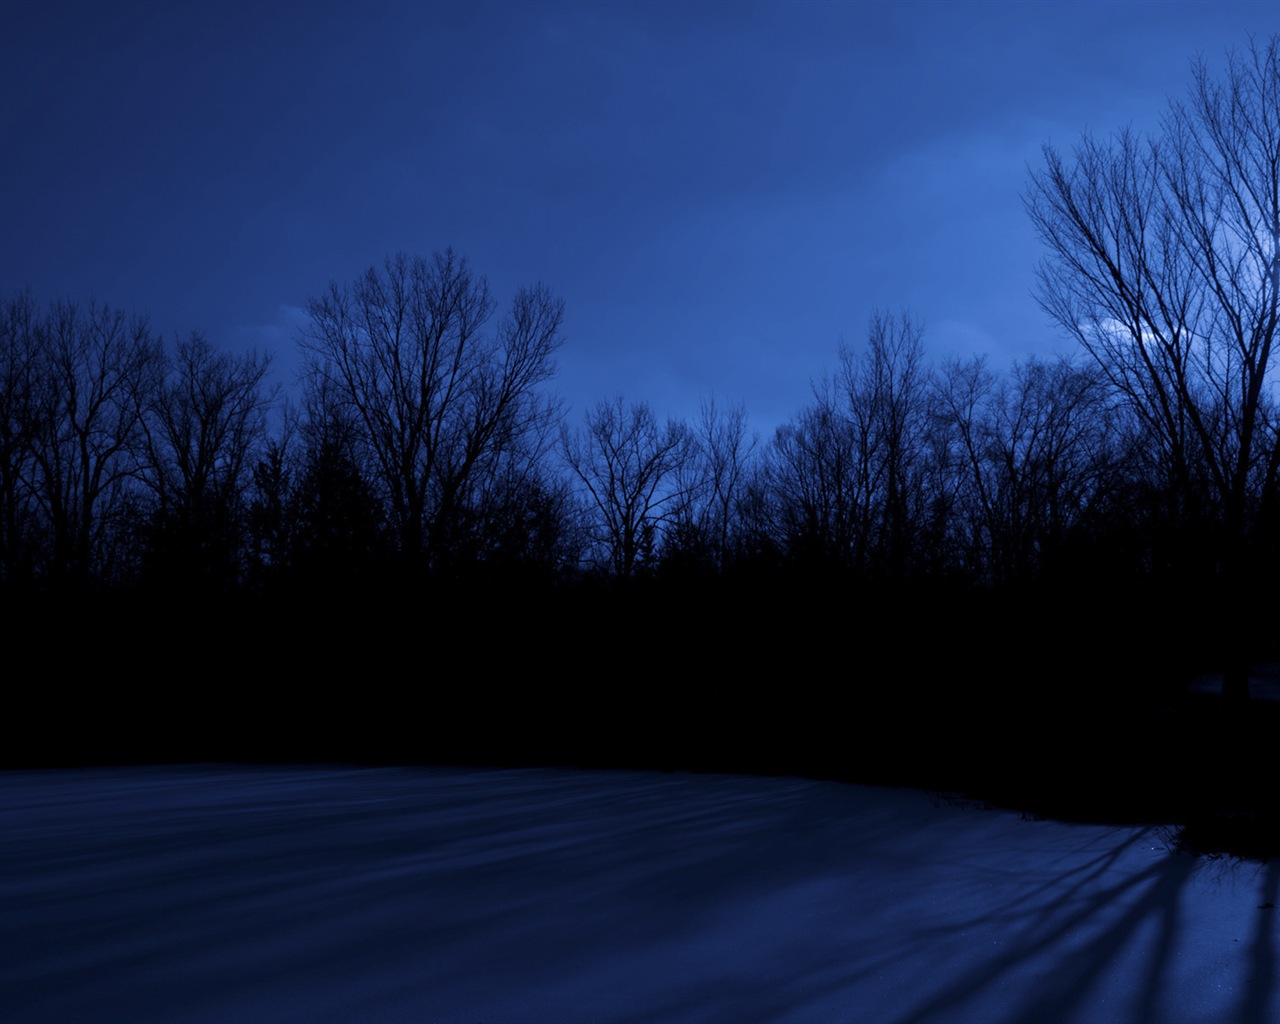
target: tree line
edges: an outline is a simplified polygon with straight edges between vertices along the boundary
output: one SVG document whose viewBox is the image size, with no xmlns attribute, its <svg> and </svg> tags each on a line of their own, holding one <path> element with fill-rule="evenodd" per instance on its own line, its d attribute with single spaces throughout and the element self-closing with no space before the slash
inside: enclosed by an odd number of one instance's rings
<svg viewBox="0 0 1280 1024">
<path fill-rule="evenodd" d="M 1277 40 L 1232 56 L 1221 80 L 1197 63 L 1187 101 L 1174 102 L 1158 136 L 1085 137 L 1069 156 L 1048 147 L 1024 199 L 1045 246 L 1038 296 L 1045 310 L 1079 345 L 1077 357 L 1033 358 L 997 372 L 982 357 L 929 361 L 921 324 L 908 313 L 875 312 L 864 344 L 839 349 L 835 369 L 814 382 L 811 400 L 768 440 L 751 432 L 745 408 L 706 401 L 694 419 L 659 418 L 646 402 L 610 397 L 569 418 L 552 390 L 564 303 L 542 284 L 520 290 L 503 306 L 460 254 L 399 255 L 310 299 L 297 341 L 305 367 L 299 392 L 288 398 L 268 384 L 269 355 L 221 353 L 199 334 L 168 342 L 144 320 L 100 304 L 39 303 L 27 291 L 9 295 L 0 314 L 0 584 L 10 596 L 126 588 L 198 595 L 265 595 L 407 581 L 565 585 L 605 580 L 833 579 L 868 587 L 936 583 L 983 588 L 1039 584 L 1209 595 L 1223 622 L 1246 623 L 1279 561 L 1280 424 L 1272 356 L 1280 311 L 1280 59 Z"/>
<path fill-rule="evenodd" d="M 1253 456 L 1240 493 L 1215 488 L 1211 465 L 1182 451 L 1175 464 L 1145 410 L 1097 364 L 1064 357 L 1028 360 L 998 373 L 981 356 L 930 363 L 921 325 L 907 313 L 873 315 L 865 346 L 840 348 L 836 368 L 814 384 L 811 401 L 765 442 L 750 430 L 746 409 L 706 400 L 693 420 L 660 419 L 645 402 L 602 399 L 577 420 L 565 416 L 551 389 L 563 304 L 542 286 L 519 292 L 500 319 L 484 280 L 448 251 L 424 259 L 401 255 L 312 301 L 298 341 L 306 362 L 299 402 L 268 385 L 269 356 L 219 352 L 198 334 L 167 344 L 141 320 L 104 306 L 57 302 L 41 309 L 27 292 L 9 297 L 0 319 L 3 425 L 0 441 L 0 576 L 9 592 L 158 585 L 215 594 L 394 572 L 448 580 L 519 575 L 545 582 L 778 572 L 840 575 L 876 583 L 946 578 L 990 586 L 1103 567 L 1112 581 L 1204 581 L 1223 572 L 1227 553 L 1244 548 L 1249 565 L 1274 558 L 1275 422 L 1264 390 L 1250 424 L 1266 457 Z M 1200 442 L 1221 453 L 1226 439 Z"/>
</svg>

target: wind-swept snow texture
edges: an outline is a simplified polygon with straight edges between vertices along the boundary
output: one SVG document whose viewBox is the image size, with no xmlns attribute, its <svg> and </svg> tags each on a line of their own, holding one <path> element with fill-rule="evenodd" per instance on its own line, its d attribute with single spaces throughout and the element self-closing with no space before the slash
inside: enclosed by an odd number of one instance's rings
<svg viewBox="0 0 1280 1024">
<path fill-rule="evenodd" d="M 590 1022 L 981 1022 L 1258 1022 L 1280 1020 L 1275 980 L 1278 866 L 1198 860 L 1169 850 L 1151 830 L 1026 821 L 1010 813 L 959 808 L 920 793 L 788 779 L 549 770 L 209 768 L 15 772 L 0 777 L 0 1016 L 7 1022 L 482 1024 L 586 1024 Z"/>
</svg>

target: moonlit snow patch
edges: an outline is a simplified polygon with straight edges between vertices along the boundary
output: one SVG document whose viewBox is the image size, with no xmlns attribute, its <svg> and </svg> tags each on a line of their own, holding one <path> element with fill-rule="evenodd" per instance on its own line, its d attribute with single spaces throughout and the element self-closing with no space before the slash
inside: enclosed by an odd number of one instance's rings
<svg viewBox="0 0 1280 1024">
<path fill-rule="evenodd" d="M 0 990 L 8 1021 L 189 1022 L 699 1022 L 1237 1022 L 1276 1019 L 1274 914 L 1278 868 L 1193 859 L 1167 849 L 1152 830 L 1023 821 L 1015 814 L 957 808 L 916 792 L 794 780 L 648 773 L 434 769 L 239 769 L 209 768 L 12 773 L 0 777 L 4 824 L 0 846 Z"/>
</svg>

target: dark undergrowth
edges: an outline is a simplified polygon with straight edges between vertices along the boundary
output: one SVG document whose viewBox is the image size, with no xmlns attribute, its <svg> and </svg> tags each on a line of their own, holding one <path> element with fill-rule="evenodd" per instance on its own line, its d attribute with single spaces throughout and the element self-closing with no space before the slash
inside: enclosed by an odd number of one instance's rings
<svg viewBox="0 0 1280 1024">
<path fill-rule="evenodd" d="M 1259 700 L 1231 708 L 1216 695 L 1189 692 L 1191 679 L 1218 668 L 1236 630 L 1186 616 L 1179 596 L 1023 590 L 996 592 L 943 584 L 871 591 L 792 579 L 577 586 L 311 593 L 266 600 L 156 602 L 123 596 L 11 606 L 7 618 L 12 648 L 0 726 L 0 763 L 9 768 L 187 762 L 550 765 L 790 775 L 927 788 L 1037 816 L 1076 821 L 1166 823 L 1187 850 L 1264 858 L 1280 854 L 1280 804 L 1273 760 L 1280 734 L 1280 704 Z M 1263 629 L 1254 629 L 1246 654 L 1254 662 L 1280 659 Z"/>
<path fill-rule="evenodd" d="M 1172 845 L 1194 854 L 1223 855 L 1263 861 L 1280 856 L 1280 798 L 1272 764 L 1280 731 L 1280 703 L 1256 699 L 1242 707 L 1230 707 L 1216 694 L 1187 695 L 1163 707 L 1140 714 L 1136 710 L 1112 729 L 1099 730 L 1087 723 L 1076 727 L 1088 750 L 1073 769 L 1058 755 L 1029 757 L 1021 774 L 985 773 L 949 790 L 943 777 L 938 778 L 943 789 L 995 806 L 1016 809 L 1029 816 L 1079 822 L 1163 825 Z"/>
</svg>

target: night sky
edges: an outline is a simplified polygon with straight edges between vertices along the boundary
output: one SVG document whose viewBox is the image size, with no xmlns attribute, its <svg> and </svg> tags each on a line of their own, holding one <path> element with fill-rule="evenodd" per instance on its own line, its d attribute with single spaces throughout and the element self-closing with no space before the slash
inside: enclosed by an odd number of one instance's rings
<svg viewBox="0 0 1280 1024">
<path fill-rule="evenodd" d="M 1184 96 L 1197 52 L 1220 68 L 1226 51 L 1280 30 L 1280 9 L 1268 3 L 99 3 L 0 0 L 0 138 L 0 293 L 30 286 L 39 300 L 92 298 L 147 315 L 166 338 L 199 330 L 219 346 L 273 351 L 281 381 L 297 367 L 292 334 L 308 298 L 399 250 L 426 255 L 450 245 L 466 256 L 504 304 L 517 287 L 542 280 L 567 302 L 558 387 L 576 423 L 594 400 L 618 394 L 675 415 L 691 415 L 704 395 L 744 406 L 762 434 L 800 410 L 840 343 L 861 344 L 872 310 L 907 308 L 924 323 L 933 356 L 987 351 L 994 363 L 1070 349 L 1031 295 L 1039 248 L 1021 199 L 1044 142 L 1068 149 L 1086 128 L 1103 135 L 1122 125 L 1155 130 L 1169 98 Z"/>
</svg>

